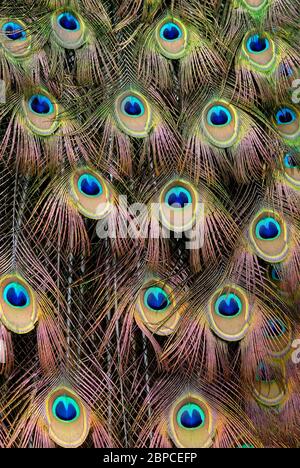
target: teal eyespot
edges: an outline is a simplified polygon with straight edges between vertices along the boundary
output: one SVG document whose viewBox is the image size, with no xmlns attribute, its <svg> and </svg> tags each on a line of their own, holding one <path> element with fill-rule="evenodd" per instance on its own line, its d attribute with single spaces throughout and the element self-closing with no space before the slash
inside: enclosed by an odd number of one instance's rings
<svg viewBox="0 0 300 468">
<path fill-rule="evenodd" d="M 29 107 L 31 111 L 32 112 L 39 115 L 43 115 L 43 116 L 51 114 L 54 112 L 54 108 L 53 104 L 50 99 L 46 96 L 41 94 L 37 94 L 32 96 L 29 100 Z"/>
<path fill-rule="evenodd" d="M 278 125 L 289 125 L 296 121 L 297 120 L 297 116 L 296 112 L 292 109 L 287 107 L 282 107 L 284 108 L 279 109 L 276 114 L 276 121 Z"/>
<path fill-rule="evenodd" d="M 249 1 L 250 0 L 241 0 L 244 5 L 248 10 L 250 14 L 254 16 L 255 20 L 259 18 L 261 14 L 261 10 L 263 10 L 268 6 L 269 0 L 261 0 L 253 2 L 253 0 Z"/>
<path fill-rule="evenodd" d="M 173 287 L 162 280 L 156 279 L 153 278 L 141 288 L 135 302 L 135 318 L 137 323 L 141 328 L 145 327 L 153 333 L 160 336 L 170 336 L 177 328 L 178 323 L 180 319 L 180 310 L 176 310 L 176 297 L 174 297 L 174 292 Z"/>
<path fill-rule="evenodd" d="M 171 302 L 168 295 L 162 288 L 158 287 L 150 287 L 146 292 L 144 298 L 144 304 L 150 309 L 156 312 L 160 312 L 164 311 L 170 306 Z"/>
<path fill-rule="evenodd" d="M 192 204 L 193 199 L 191 193 L 185 188 L 181 186 L 174 186 L 166 193 L 165 198 L 165 203 L 172 208 L 177 208 L 181 209 L 188 205 Z"/>
<path fill-rule="evenodd" d="M 69 12 L 63 12 L 58 16 L 57 21 L 59 25 L 60 26 L 64 29 L 73 32 L 78 31 L 80 28 L 80 23 L 74 14 L 73 14 Z"/>
<path fill-rule="evenodd" d="M 278 318 L 273 318 L 269 320 L 268 321 L 266 327 L 266 335 L 270 338 L 278 338 L 282 336 L 286 333 L 287 329 L 283 322 L 283 321 Z"/>
<path fill-rule="evenodd" d="M 217 105 L 212 107 L 211 108 L 208 112 L 207 116 L 208 124 L 212 126 L 222 127 L 230 124 L 232 120 L 232 116 L 230 112 L 226 107 L 221 105 Z"/>
<path fill-rule="evenodd" d="M 24 96 L 23 105 L 24 116 L 26 120 L 26 123 L 33 133 L 40 136 L 47 137 L 54 134 L 60 125 L 61 124 L 61 120 L 59 116 L 59 107 L 54 97 L 50 95 L 42 90 L 39 92 L 29 96 Z"/>
<path fill-rule="evenodd" d="M 165 57 L 171 60 L 177 60 L 183 58 L 186 54 L 188 49 L 189 43 L 189 33 L 188 28 L 183 24 L 179 18 L 171 17 L 166 17 L 157 24 L 155 34 L 156 40 L 156 44 L 159 49 L 161 54 Z"/>
<path fill-rule="evenodd" d="M 261 361 L 258 366 L 256 376 L 256 381 L 258 382 L 271 383 L 275 381 L 275 372 L 273 368 L 271 368 L 268 366 L 262 361 Z"/>
<path fill-rule="evenodd" d="M 240 131 L 240 114 L 237 108 L 230 103 L 222 99 L 220 100 L 212 99 L 205 107 L 202 112 L 200 125 L 206 136 L 214 146 L 225 149 L 233 146 L 237 142 Z"/>
<path fill-rule="evenodd" d="M 259 54 L 267 51 L 270 47 L 270 43 L 268 39 L 258 34 L 257 34 L 250 36 L 247 41 L 247 50 L 252 54 Z"/>
<path fill-rule="evenodd" d="M 236 448 L 243 449 L 252 449 L 256 448 L 251 444 L 247 443 L 242 443 L 242 444 L 237 446 Z"/>
<path fill-rule="evenodd" d="M 97 178 L 90 174 L 82 174 L 79 179 L 78 182 L 78 187 L 80 192 L 84 195 L 88 197 L 97 197 L 103 194 L 103 188 L 101 184 Z"/>
<path fill-rule="evenodd" d="M 206 417 L 204 412 L 200 406 L 194 403 L 187 403 L 181 407 L 177 414 L 177 422 L 180 427 L 184 429 L 191 430 L 195 430 L 200 428 L 204 426 Z"/>
<path fill-rule="evenodd" d="M 20 284 L 16 282 L 12 282 L 7 285 L 4 289 L 3 296 L 6 303 L 11 307 L 17 308 L 18 309 L 22 309 L 29 306 L 30 304 L 30 297 L 28 292 L 25 287 Z"/>
<path fill-rule="evenodd" d="M 52 28 L 53 38 L 58 45 L 63 48 L 69 50 L 77 50 L 83 46 L 87 39 L 87 28 L 83 19 L 79 14 L 69 11 L 65 11 L 57 10 L 53 12 L 51 19 L 51 24 Z"/>
<path fill-rule="evenodd" d="M 160 36 L 163 40 L 172 42 L 177 40 L 181 38 L 183 34 L 181 28 L 176 24 L 172 22 L 168 22 L 161 27 L 160 32 Z"/>
<path fill-rule="evenodd" d="M 288 64 L 284 62 L 282 62 L 279 67 L 279 71 L 281 76 L 285 77 L 289 77 L 293 76 L 294 72 L 293 68 Z"/>
<path fill-rule="evenodd" d="M 242 303 L 239 297 L 235 294 L 229 293 L 231 294 L 224 294 L 219 297 L 215 304 L 215 310 L 216 314 L 222 317 L 231 318 L 236 317 L 241 314 L 242 310 Z"/>
<path fill-rule="evenodd" d="M 2 28 L 7 38 L 13 41 L 20 40 L 25 40 L 27 36 L 25 31 L 22 25 L 19 24 L 13 21 L 5 23 L 2 27 Z"/>
<path fill-rule="evenodd" d="M 60 421 L 67 423 L 75 422 L 79 418 L 80 414 L 80 409 L 78 403 L 72 398 L 66 395 L 64 395 L 55 399 L 52 408 L 53 415 Z"/>
<path fill-rule="evenodd" d="M 115 105 L 115 112 L 114 117 L 116 118 L 116 122 L 120 130 L 124 133 L 135 138 L 146 138 L 154 126 L 154 110 L 151 103 L 147 100 L 148 99 L 137 91 L 130 90 L 119 94 L 121 95 L 116 96 Z"/>
<path fill-rule="evenodd" d="M 266 241 L 273 241 L 280 237 L 281 233 L 281 227 L 277 220 L 271 217 L 267 217 L 265 218 L 260 220 L 257 224 L 255 229 L 256 237 L 261 240 Z"/>
<path fill-rule="evenodd" d="M 143 104 L 141 100 L 138 98 L 134 96 L 128 96 L 122 101 L 121 105 L 121 109 L 124 114 L 128 116 L 133 118 L 137 118 L 142 117 L 145 113 L 145 109 Z"/>
</svg>

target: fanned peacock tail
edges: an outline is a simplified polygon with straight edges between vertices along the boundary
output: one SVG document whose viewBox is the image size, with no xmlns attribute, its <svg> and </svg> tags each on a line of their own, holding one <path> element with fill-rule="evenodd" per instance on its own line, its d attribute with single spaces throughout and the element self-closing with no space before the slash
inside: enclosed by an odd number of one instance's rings
<svg viewBox="0 0 300 468">
<path fill-rule="evenodd" d="M 300 262 L 300 80 L 300 0 L 9 0 L 0 1 L 0 395 L 0 448 L 94 447 L 99 448 L 290 448 L 299 447 Z"/>
</svg>

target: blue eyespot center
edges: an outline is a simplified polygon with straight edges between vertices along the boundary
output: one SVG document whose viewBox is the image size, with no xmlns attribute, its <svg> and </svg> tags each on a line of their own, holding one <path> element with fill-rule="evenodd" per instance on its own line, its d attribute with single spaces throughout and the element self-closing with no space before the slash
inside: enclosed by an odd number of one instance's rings
<svg viewBox="0 0 300 468">
<path fill-rule="evenodd" d="M 76 31 L 80 29 L 80 24 L 78 20 L 72 13 L 68 12 L 65 12 L 59 15 L 57 20 L 59 25 L 64 29 L 65 29 L 69 31 Z"/>
<path fill-rule="evenodd" d="M 181 38 L 182 36 L 182 31 L 180 27 L 176 24 L 172 22 L 170 22 L 164 25 L 163 25 L 160 31 L 160 36 L 163 40 L 172 42 L 177 40 Z"/>
<path fill-rule="evenodd" d="M 66 422 L 74 422 L 80 415 L 80 410 L 79 406 L 75 400 L 67 395 L 64 395 L 59 397 L 54 401 L 52 409 L 54 416 L 61 421 Z"/>
<path fill-rule="evenodd" d="M 4 23 L 3 30 L 5 33 L 7 38 L 14 41 L 17 40 L 25 40 L 26 38 L 26 32 L 25 32 L 23 27 L 19 24 L 14 22 L 9 22 L 5 24 Z"/>
<path fill-rule="evenodd" d="M 177 414 L 177 421 L 180 427 L 185 429 L 192 430 L 198 429 L 204 426 L 205 422 L 205 416 L 204 412 L 200 406 L 194 403 L 188 403 L 181 407 Z"/>
<path fill-rule="evenodd" d="M 190 192 L 185 188 L 182 186 L 176 186 L 178 187 L 174 187 L 168 191 L 165 197 L 165 203 L 169 206 L 174 209 L 180 209 L 184 208 L 188 205 L 192 204 L 192 196 Z"/>
<path fill-rule="evenodd" d="M 285 168 L 290 169 L 294 169 L 299 167 L 298 163 L 296 159 L 296 155 L 294 155 L 289 153 L 285 155 L 284 160 L 284 164 Z"/>
<path fill-rule="evenodd" d="M 80 192 L 86 196 L 91 197 L 97 197 L 103 194 L 103 188 L 99 180 L 94 176 L 90 174 L 82 174 L 79 179 L 78 181 L 78 185 Z"/>
<path fill-rule="evenodd" d="M 272 267 L 271 272 L 271 277 L 273 281 L 280 282 L 281 280 L 278 269 L 277 269 L 274 267 Z"/>
<path fill-rule="evenodd" d="M 144 300 L 147 307 L 157 312 L 160 312 L 165 310 L 169 307 L 170 303 L 171 303 L 168 295 L 162 288 L 158 287 L 151 287 L 146 291 Z"/>
<path fill-rule="evenodd" d="M 266 333 L 269 338 L 278 338 L 284 335 L 287 329 L 283 322 L 279 319 L 277 318 L 273 319 L 268 320 L 266 328 Z"/>
<path fill-rule="evenodd" d="M 239 445 L 235 448 L 249 449 L 253 449 L 255 447 L 251 444 L 247 443 L 243 443 Z"/>
<path fill-rule="evenodd" d="M 242 311 L 242 303 L 240 299 L 236 294 L 231 293 L 229 294 L 224 294 L 219 297 L 215 305 L 215 310 L 217 314 L 223 317 L 230 318 L 238 316 Z"/>
<path fill-rule="evenodd" d="M 287 77 L 291 77 L 292 76 L 294 72 L 293 69 L 288 63 L 282 62 L 279 67 L 279 71 L 281 76 Z"/>
<path fill-rule="evenodd" d="M 276 120 L 278 125 L 287 125 L 291 124 L 296 121 L 297 117 L 297 115 L 295 111 L 293 109 L 289 108 L 281 108 L 276 114 Z"/>
<path fill-rule="evenodd" d="M 261 220 L 257 223 L 256 230 L 256 237 L 261 240 L 265 240 L 270 241 L 276 240 L 281 234 L 281 229 L 280 225 L 277 220 L 271 217 L 268 217 Z"/>
<path fill-rule="evenodd" d="M 25 287 L 21 285 L 22 284 L 16 282 L 12 282 L 7 285 L 4 290 L 3 296 L 5 301 L 9 306 L 17 308 L 24 308 L 29 306 L 30 302 L 30 297 L 28 292 Z"/>
<path fill-rule="evenodd" d="M 144 105 L 140 99 L 134 96 L 127 96 L 123 101 L 121 105 L 122 112 L 126 115 L 135 118 L 141 117 L 144 115 L 145 111 Z"/>
<path fill-rule="evenodd" d="M 32 112 L 33 112 L 40 115 L 48 115 L 54 111 L 54 107 L 50 99 L 46 96 L 41 94 L 37 94 L 37 95 L 32 96 L 29 101 L 29 106 Z"/>
<path fill-rule="evenodd" d="M 218 106 L 213 106 L 209 111 L 207 116 L 208 122 L 210 125 L 215 126 L 223 126 L 228 125 L 230 124 L 232 120 L 232 116 L 230 112 L 226 107 L 221 105 L 216 105 Z"/>
<path fill-rule="evenodd" d="M 268 50 L 270 46 L 269 40 L 266 38 L 258 34 L 255 34 L 248 39 L 247 44 L 247 49 L 248 49 L 250 53 L 254 53 L 258 54 L 264 52 Z"/>
</svg>

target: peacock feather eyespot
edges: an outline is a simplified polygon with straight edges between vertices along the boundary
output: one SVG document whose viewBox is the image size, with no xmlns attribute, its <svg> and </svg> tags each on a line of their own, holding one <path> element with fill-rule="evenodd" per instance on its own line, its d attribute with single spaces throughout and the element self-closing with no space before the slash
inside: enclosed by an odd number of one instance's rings
<svg viewBox="0 0 300 468">
<path fill-rule="evenodd" d="M 300 156 L 299 153 L 287 153 L 284 157 L 283 161 L 284 169 L 285 176 L 287 180 L 294 189 L 299 190 L 300 188 L 300 171 L 299 160 Z"/>
<path fill-rule="evenodd" d="M 86 28 L 85 24 L 83 20 L 79 14 L 72 11 L 60 10 L 55 12 L 52 16 L 51 23 L 53 36 L 56 43 L 63 48 L 68 49 L 78 49 L 85 43 L 86 39 Z"/>
<path fill-rule="evenodd" d="M 0 278 L 0 319 L 7 329 L 18 334 L 26 334 L 33 330 L 38 319 L 38 306 L 36 296 L 29 284 L 21 277 L 15 274 L 11 274 Z"/>
<path fill-rule="evenodd" d="M 196 222 L 198 214 L 199 202 L 199 194 L 193 185 L 187 181 L 180 179 L 172 181 L 165 186 L 161 192 L 159 198 L 159 215 L 161 224 L 166 228 L 172 232 L 185 232 L 192 228 Z"/>
<path fill-rule="evenodd" d="M 208 306 L 208 318 L 210 326 L 214 333 L 220 338 L 230 342 L 239 341 L 244 338 L 249 328 L 251 316 L 250 311 L 251 313 L 248 296 L 242 289 L 235 285 L 227 285 L 217 290 L 210 299 Z"/>
<path fill-rule="evenodd" d="M 269 0 L 241 0 L 248 6 L 254 8 L 262 8 L 265 4 L 269 2 Z"/>
<path fill-rule="evenodd" d="M 138 98 L 134 96 L 127 96 L 127 97 L 123 99 L 121 106 L 121 107 L 123 114 L 129 117 L 136 118 L 142 117 L 145 113 L 145 109 L 141 99 Z"/>
<path fill-rule="evenodd" d="M 26 40 L 27 35 L 26 32 L 21 24 L 14 22 L 10 21 L 10 22 L 5 23 L 2 28 L 5 34 L 8 39 L 13 41 L 20 40 Z"/>
<path fill-rule="evenodd" d="M 169 59 L 179 59 L 183 57 L 187 52 L 188 40 L 188 31 L 184 24 L 180 20 L 176 18 L 168 17 L 160 21 L 156 29 L 156 41 L 161 54 Z"/>
<path fill-rule="evenodd" d="M 51 114 L 54 110 L 54 106 L 50 99 L 50 98 L 45 95 L 39 94 L 37 94 L 32 96 L 29 100 L 29 107 L 31 111 L 38 115 L 47 115 Z"/>
<path fill-rule="evenodd" d="M 254 445 L 253 445 L 249 443 L 243 442 L 245 443 L 241 443 L 241 444 L 236 446 L 235 448 L 244 449 L 251 449 L 255 448 Z"/>
<path fill-rule="evenodd" d="M 277 318 L 275 319 L 273 318 L 268 320 L 266 328 L 266 334 L 268 338 L 280 337 L 283 336 L 287 329 L 283 322 L 279 319 Z"/>
<path fill-rule="evenodd" d="M 196 430 L 204 426 L 205 422 L 205 416 L 204 412 L 201 407 L 197 404 L 193 403 L 185 403 L 179 410 L 177 414 L 177 422 L 180 427 L 184 429 L 191 430 Z"/>
<path fill-rule="evenodd" d="M 128 135 L 137 138 L 145 138 L 151 130 L 153 126 L 153 113 L 150 105 L 144 96 L 137 92 L 130 91 L 121 94 L 116 100 L 115 105 L 115 115 L 117 123 L 121 131 L 122 131 Z"/>
<path fill-rule="evenodd" d="M 280 237 L 281 231 L 281 227 L 277 220 L 275 218 L 271 217 L 268 216 L 260 220 L 257 224 L 255 229 L 256 237 L 261 240 L 272 241 Z"/>
<path fill-rule="evenodd" d="M 248 9 L 250 13 L 257 14 L 261 13 L 268 5 L 269 4 L 269 0 L 242 0 L 242 4 Z"/>
<path fill-rule="evenodd" d="M 170 208 L 177 209 L 182 209 L 186 206 L 192 204 L 193 201 L 192 196 L 189 190 L 182 186 L 173 186 L 167 193 L 165 198 L 165 202 Z"/>
<path fill-rule="evenodd" d="M 207 115 L 208 124 L 214 126 L 222 127 L 230 124 L 232 120 L 232 116 L 230 110 L 225 107 L 225 106 L 221 105 L 217 105 L 212 107 L 209 111 Z"/>
<path fill-rule="evenodd" d="M 249 32 L 245 37 L 243 41 L 242 48 L 243 56 L 253 67 L 259 71 L 264 72 L 269 72 L 273 71 L 273 67 L 276 62 L 276 47 L 274 42 L 270 35 L 265 32 Z"/>
<path fill-rule="evenodd" d="M 260 382 L 271 383 L 275 381 L 276 377 L 275 373 L 275 369 L 269 366 L 263 361 L 261 361 L 258 366 L 257 368 L 256 375 L 256 382 Z"/>
<path fill-rule="evenodd" d="M 3 297 L 6 303 L 11 307 L 20 308 L 24 308 L 29 306 L 30 302 L 30 297 L 28 292 L 26 288 L 19 283 L 17 282 L 11 282 L 5 287 L 3 293 Z"/>
<path fill-rule="evenodd" d="M 276 281 L 281 281 L 281 279 L 280 279 L 278 271 L 273 267 L 272 266 L 271 272 L 271 276 L 272 280 L 278 282 Z"/>
<path fill-rule="evenodd" d="M 300 135 L 300 124 L 299 113 L 297 109 L 290 105 L 286 106 L 282 106 L 278 108 L 275 114 L 274 119 L 275 125 L 277 129 L 280 134 L 284 139 L 291 140 L 290 144 L 297 144 L 298 140 L 297 139 Z"/>
<path fill-rule="evenodd" d="M 70 177 L 70 192 L 71 198 L 79 212 L 84 216 L 91 219 L 97 219 L 95 220 L 104 219 L 110 213 L 113 208 L 113 194 L 109 185 L 99 173 L 89 168 L 83 167 L 84 168 L 79 168 L 72 173 Z"/>
<path fill-rule="evenodd" d="M 259 34 L 255 34 L 250 36 L 247 41 L 247 48 L 249 52 L 249 53 L 253 53 L 260 54 L 264 52 L 270 48 L 270 44 L 268 39 L 265 37 Z"/>
<path fill-rule="evenodd" d="M 250 242 L 255 252 L 259 257 L 268 262 L 273 264 L 282 262 L 288 255 L 289 251 L 289 231 L 286 223 L 282 216 L 278 213 L 269 211 L 263 209 L 255 215 L 250 224 L 249 231 L 249 236 Z"/>
<path fill-rule="evenodd" d="M 80 23 L 75 15 L 70 12 L 63 12 L 58 16 L 57 21 L 60 27 L 69 31 L 76 31 L 80 29 Z"/>
<path fill-rule="evenodd" d="M 208 448 L 212 446 L 216 430 L 213 412 L 208 404 L 200 395 L 188 393 L 175 401 L 169 412 L 168 425 L 169 434 L 176 447 L 181 448 Z"/>
<path fill-rule="evenodd" d="M 80 410 L 79 406 L 75 400 L 75 399 L 67 395 L 63 395 L 56 398 L 53 404 L 52 411 L 54 416 L 60 421 L 67 423 L 71 423 L 76 421 L 80 416 Z"/>
<path fill-rule="evenodd" d="M 263 361 L 261 361 L 258 366 L 255 380 L 254 382 L 253 393 L 258 402 L 268 407 L 275 407 L 283 403 L 286 395 L 285 370 L 282 363 L 278 362 L 267 363 Z"/>
<path fill-rule="evenodd" d="M 90 429 L 90 417 L 89 412 L 79 396 L 74 391 L 67 387 L 58 387 L 48 394 L 45 401 L 46 422 L 48 427 L 50 438 L 57 444 L 62 447 L 69 448 L 76 448 L 83 444 L 87 437 Z"/>
<path fill-rule="evenodd" d="M 293 123 L 297 118 L 297 116 L 296 112 L 292 109 L 287 107 L 282 107 L 284 108 L 279 109 L 277 113 L 276 114 L 276 121 L 278 125 L 289 125 Z"/>
<path fill-rule="evenodd" d="M 175 41 L 181 38 L 182 36 L 182 31 L 180 27 L 176 24 L 173 22 L 169 22 L 162 26 L 160 32 L 160 36 L 163 40 L 170 41 Z"/>
<path fill-rule="evenodd" d="M 299 164 L 297 160 L 296 159 L 295 155 L 293 155 L 290 153 L 289 153 L 284 156 L 284 167 L 287 169 L 292 169 L 299 168 Z"/>
<path fill-rule="evenodd" d="M 6 52 L 17 59 L 21 59 L 26 57 L 31 51 L 31 38 L 28 29 L 23 21 L 19 20 L 0 20 L 0 43 L 3 47 Z"/>
<path fill-rule="evenodd" d="M 235 294 L 229 293 L 231 294 L 224 294 L 219 297 L 215 305 L 215 309 L 216 313 L 222 317 L 224 317 L 231 318 L 236 317 L 242 313 L 242 303 L 239 297 Z"/>
<path fill-rule="evenodd" d="M 176 330 L 180 317 L 180 311 L 175 309 L 176 307 L 176 301 L 173 288 L 160 280 L 149 280 L 141 290 L 136 301 L 135 316 L 137 323 L 141 322 L 145 326 L 152 332 L 158 335 L 165 336 L 172 334 Z"/>
<path fill-rule="evenodd" d="M 148 288 L 146 292 L 145 293 L 144 302 L 145 306 L 154 311 L 158 312 L 162 312 L 166 310 L 171 304 L 171 302 L 168 294 L 165 290 L 160 287 L 153 287 L 155 286 Z"/>
<path fill-rule="evenodd" d="M 235 108 L 226 101 L 221 100 L 210 102 L 204 109 L 202 117 L 202 128 L 206 136 L 212 144 L 220 148 L 228 148 L 234 145 L 238 137 L 239 125 L 239 117 Z"/>
<path fill-rule="evenodd" d="M 38 93 L 23 98 L 23 110 L 26 121 L 31 131 L 36 135 L 45 137 L 53 135 L 61 124 L 58 115 L 58 105 L 53 96 L 51 96 L 46 90 L 38 90 Z"/>
<path fill-rule="evenodd" d="M 89 197 L 97 197 L 103 194 L 103 188 L 101 182 L 93 175 L 87 173 L 83 173 L 80 177 L 78 181 L 78 187 L 81 193 L 86 196 Z"/>
</svg>

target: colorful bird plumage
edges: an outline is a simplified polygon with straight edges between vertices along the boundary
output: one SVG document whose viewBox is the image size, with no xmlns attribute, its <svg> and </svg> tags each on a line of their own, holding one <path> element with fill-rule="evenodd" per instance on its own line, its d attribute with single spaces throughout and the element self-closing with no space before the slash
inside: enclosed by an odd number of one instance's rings
<svg viewBox="0 0 300 468">
<path fill-rule="evenodd" d="M 76 448 L 294 448 L 300 445 L 300 375 L 299 371 L 300 325 L 300 142 L 299 71 L 300 61 L 300 0 L 1 0 L 0 7 L 0 448 Z"/>
</svg>

